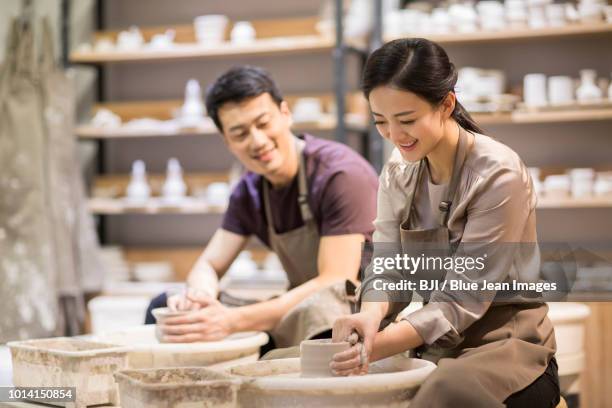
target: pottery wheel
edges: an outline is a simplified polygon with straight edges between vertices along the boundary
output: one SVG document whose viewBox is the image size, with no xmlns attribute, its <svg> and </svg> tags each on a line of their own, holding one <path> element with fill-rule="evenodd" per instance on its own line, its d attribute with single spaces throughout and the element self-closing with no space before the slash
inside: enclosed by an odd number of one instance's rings
<svg viewBox="0 0 612 408">
<path fill-rule="evenodd" d="M 282 407 L 286 406 L 303 407 L 323 406 L 346 407 L 405 407 L 420 385 L 435 368 L 435 364 L 425 360 L 409 358 L 402 354 L 370 364 L 370 373 L 362 376 L 314 378 L 301 376 L 300 359 L 296 358 L 260 361 L 235 367 L 227 371 L 243 380 L 240 397 L 246 407 Z"/>
</svg>

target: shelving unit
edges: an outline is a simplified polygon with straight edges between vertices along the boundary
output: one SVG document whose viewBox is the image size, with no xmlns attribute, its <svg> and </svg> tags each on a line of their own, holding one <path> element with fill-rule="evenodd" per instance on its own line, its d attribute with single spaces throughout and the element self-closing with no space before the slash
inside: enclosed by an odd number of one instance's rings
<svg viewBox="0 0 612 408">
<path fill-rule="evenodd" d="M 225 208 L 213 208 L 209 207 L 204 203 L 192 203 L 181 206 L 168 206 L 157 200 L 153 200 L 144 207 L 131 207 L 125 203 L 122 199 L 113 199 L 93 198 L 88 203 L 88 207 L 92 213 L 102 215 L 135 214 L 180 214 L 203 215 L 216 215 L 223 214 Z M 538 209 L 546 210 L 557 209 L 568 209 L 601 208 L 608 209 L 612 208 L 612 198 L 606 198 L 592 197 L 587 199 L 580 199 L 568 198 L 563 200 L 542 198 L 538 199 Z"/>
<path fill-rule="evenodd" d="M 115 129 L 108 129 L 85 125 L 76 128 L 75 132 L 76 136 L 82 139 L 114 139 L 171 137 L 186 136 L 203 136 L 218 135 L 218 131 L 213 127 L 202 129 L 181 129 L 176 131 L 166 132 L 157 129 L 145 130 L 132 129 L 123 127 Z M 316 131 L 327 132 L 337 130 L 337 123 L 335 117 L 331 115 L 326 115 L 316 122 L 303 122 L 294 124 L 293 129 L 297 132 L 312 132 Z M 358 118 L 347 116 L 345 119 L 347 130 L 353 132 L 365 132 L 367 129 L 367 122 Z"/>
<path fill-rule="evenodd" d="M 316 28 L 317 17 L 300 18 L 251 21 L 257 33 L 257 40 L 249 44 L 239 45 L 228 42 L 212 45 L 202 45 L 197 43 L 195 31 L 193 25 L 185 25 L 158 27 L 145 27 L 140 29 L 146 42 L 154 35 L 162 33 L 168 29 L 175 30 L 175 44 L 173 48 L 165 50 L 145 49 L 134 51 L 113 50 L 106 52 L 100 52 L 93 50 L 72 52 L 70 58 L 73 63 L 92 64 L 115 63 L 125 62 L 182 60 L 189 59 L 285 55 L 318 52 L 332 52 L 336 44 L 336 39 L 333 33 L 319 33 Z M 99 39 L 104 38 L 115 41 L 117 37 L 118 31 L 101 31 L 96 33 L 95 38 Z M 365 50 L 365 40 L 349 40 L 345 45 Z"/>
<path fill-rule="evenodd" d="M 207 205 L 205 201 L 196 199 L 192 199 L 186 202 L 179 204 L 167 204 L 158 199 L 153 199 L 142 205 L 131 205 L 123 199 L 101 198 L 92 198 L 88 200 L 87 206 L 91 213 L 97 215 L 123 215 L 135 214 L 152 215 L 167 214 L 200 215 L 220 215 L 224 213 L 225 207 L 212 207 Z"/>
<path fill-rule="evenodd" d="M 535 29 L 528 28 L 520 29 L 508 29 L 497 31 L 478 31 L 469 33 L 435 34 L 425 35 L 425 37 L 442 45 L 463 44 L 473 44 L 497 42 L 504 42 L 522 40 L 529 41 L 539 39 L 549 39 L 564 38 L 582 36 L 596 36 L 612 34 L 612 23 L 602 23 L 584 24 L 580 23 L 570 24 L 560 27 L 546 27 Z M 390 41 L 398 37 L 386 36 L 384 41 Z M 423 33 L 418 33 L 419 36 L 423 36 Z"/>
<path fill-rule="evenodd" d="M 84 124 L 77 127 L 75 132 L 78 137 L 84 139 L 115 139 L 141 137 L 186 136 L 198 136 L 219 134 L 211 120 L 209 126 L 193 129 L 174 129 L 170 130 L 156 129 L 136 129 L 123 126 L 113 129 L 98 127 L 88 124 Z M 142 101 L 106 103 L 97 104 L 93 109 L 94 112 L 102 108 L 107 109 L 120 117 L 123 122 L 144 117 L 161 120 L 170 120 L 182 104 L 183 100 L 166 100 L 164 101 Z M 330 94 L 306 94 L 302 95 L 288 95 L 284 97 L 291 107 L 300 97 L 315 97 L 320 100 L 323 108 L 323 113 L 317 122 L 295 122 L 293 130 L 302 132 L 311 131 L 331 131 L 337 129 L 337 116 L 331 113 L 331 106 L 334 102 L 334 96 Z M 367 132 L 368 122 L 366 114 L 366 102 L 360 94 L 346 94 L 347 104 L 347 113 L 345 117 L 345 125 L 349 131 L 363 133 Z"/>
<path fill-rule="evenodd" d="M 569 209 L 592 208 L 605 208 L 612 209 L 612 197 L 594 197 L 580 198 L 572 198 L 570 197 L 563 199 L 538 198 L 538 209 Z"/>
<path fill-rule="evenodd" d="M 80 48 L 69 54 L 69 61 L 74 64 L 93 65 L 98 71 L 98 102 L 93 109 L 106 108 L 120 116 L 123 123 L 145 117 L 160 120 L 169 120 L 175 117 L 175 112 L 183 105 L 183 100 L 150 100 L 125 102 L 121 96 L 115 101 L 109 94 L 109 85 L 115 65 L 144 64 L 199 64 L 209 62 L 219 65 L 227 61 L 227 68 L 248 57 L 265 58 L 306 58 L 329 55 L 334 65 L 334 89 L 325 94 L 301 94 L 284 96 L 290 105 L 299 97 L 317 97 L 321 99 L 324 113 L 317 122 L 295 122 L 293 128 L 297 132 L 323 132 L 342 142 L 347 142 L 346 132 L 363 136 L 362 146 L 367 149 L 369 120 L 362 114 L 356 114 L 354 105 L 363 112 L 364 100 L 355 104 L 355 96 L 346 92 L 344 58 L 351 53 L 361 60 L 365 58 L 366 40 L 344 39 L 342 34 L 341 1 L 337 0 L 335 6 L 337 31 L 321 33 L 316 30 L 318 16 L 279 18 L 263 20 L 250 20 L 258 36 L 254 42 L 242 46 L 228 41 L 211 47 L 197 43 L 194 26 L 190 24 L 139 27 L 146 43 L 154 36 L 170 29 L 175 31 L 174 47 L 164 50 L 157 50 L 144 47 L 135 51 L 112 50 L 106 53 Z M 80 140 L 95 140 L 99 145 L 98 172 L 103 175 L 114 169 L 108 165 L 110 156 L 118 151 L 109 148 L 123 141 L 138 139 L 144 144 L 145 139 L 154 144 L 158 140 L 170 140 L 180 136 L 182 149 L 193 139 L 216 136 L 219 131 L 211 124 L 198 128 L 163 127 L 141 128 L 122 126 L 113 129 L 96 127 L 86 124 L 78 125 L 74 132 Z M 115 221 L 108 218 L 117 216 L 173 214 L 177 215 L 220 216 L 225 208 L 207 206 L 204 199 L 190 199 L 187 205 L 179 206 L 166 205 L 156 196 L 145 206 L 132 206 L 124 200 L 122 194 L 96 195 L 88 201 L 89 210 L 98 217 L 101 241 L 106 244 L 107 226 L 118 225 Z M 97 0 L 99 31 L 95 33 L 94 39 L 106 38 L 116 42 L 119 30 L 106 30 L 109 4 L 102 0 Z M 95 188 L 115 183 L 125 189 L 129 176 L 100 176 L 96 181 Z M 200 186 L 207 174 L 184 174 L 188 186 L 195 179 Z M 152 174 L 147 176 L 154 191 L 160 185 L 164 176 Z M 146 146 L 138 157 L 147 161 Z M 213 142 L 205 142 L 207 146 L 222 146 Z M 226 39 L 232 27 L 230 23 L 227 29 Z M 203 147 L 202 141 L 193 143 Z"/>
</svg>

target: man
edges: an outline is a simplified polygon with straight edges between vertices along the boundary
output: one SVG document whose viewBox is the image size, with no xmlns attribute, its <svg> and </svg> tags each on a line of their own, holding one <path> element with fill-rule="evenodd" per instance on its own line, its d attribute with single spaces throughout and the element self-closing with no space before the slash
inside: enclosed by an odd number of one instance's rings
<svg viewBox="0 0 612 408">
<path fill-rule="evenodd" d="M 235 332 L 256 330 L 271 332 L 276 347 L 287 347 L 330 331 L 337 316 L 350 313 L 344 287 L 346 280 L 356 281 L 360 264 L 362 243 L 371 238 L 376 210 L 377 177 L 372 167 L 361 157 L 347 146 L 308 135 L 296 136 L 291 132 L 292 116 L 276 85 L 267 72 L 259 68 L 246 66 L 229 69 L 209 88 L 206 98 L 207 111 L 221 133 L 228 148 L 247 170 L 233 191 L 221 227 L 214 235 L 189 275 L 187 282 L 190 289 L 187 295 L 175 295 L 168 299 L 168 307 L 179 310 L 192 309 L 198 311 L 187 316 L 169 319 L 163 329 L 166 342 L 213 341 Z M 224 274 L 253 234 L 279 256 L 290 282 L 289 291 L 276 298 L 244 306 L 229 308 L 218 301 L 218 278 Z"/>
</svg>

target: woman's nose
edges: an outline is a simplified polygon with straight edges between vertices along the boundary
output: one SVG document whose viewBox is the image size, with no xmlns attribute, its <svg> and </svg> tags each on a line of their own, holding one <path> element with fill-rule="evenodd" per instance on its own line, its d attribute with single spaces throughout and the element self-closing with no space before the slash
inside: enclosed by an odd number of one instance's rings
<svg viewBox="0 0 612 408">
<path fill-rule="evenodd" d="M 403 135 L 403 131 L 400 126 L 391 122 L 388 127 L 388 137 L 390 141 L 394 143 L 400 140 L 402 140 L 401 139 Z"/>
</svg>

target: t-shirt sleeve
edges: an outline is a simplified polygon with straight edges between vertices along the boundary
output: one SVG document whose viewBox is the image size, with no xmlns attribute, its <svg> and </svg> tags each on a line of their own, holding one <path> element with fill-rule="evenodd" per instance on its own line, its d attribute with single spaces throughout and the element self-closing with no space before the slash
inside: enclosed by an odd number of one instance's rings
<svg viewBox="0 0 612 408">
<path fill-rule="evenodd" d="M 344 170 L 333 175 L 329 180 L 322 194 L 321 209 L 320 232 L 321 236 L 328 236 L 359 233 L 369 235 L 374 229 L 373 222 L 376 216 L 377 179 L 375 175 L 370 176 L 358 171 L 348 171 Z"/>
<path fill-rule="evenodd" d="M 249 205 L 247 185 L 245 181 L 241 180 L 235 187 L 230 196 L 228 206 L 223 218 L 221 228 L 239 235 L 248 236 L 252 234 L 252 232 L 244 218 L 248 211 Z"/>
</svg>

